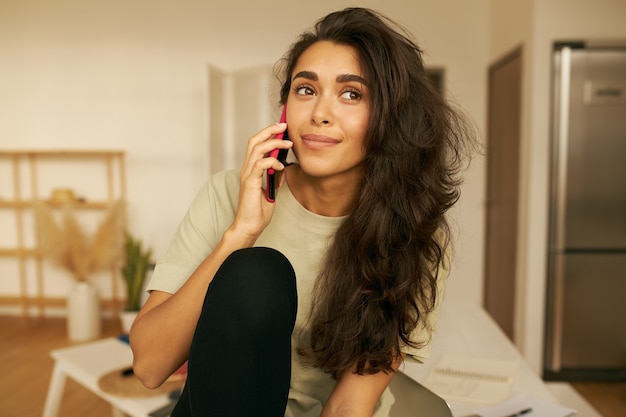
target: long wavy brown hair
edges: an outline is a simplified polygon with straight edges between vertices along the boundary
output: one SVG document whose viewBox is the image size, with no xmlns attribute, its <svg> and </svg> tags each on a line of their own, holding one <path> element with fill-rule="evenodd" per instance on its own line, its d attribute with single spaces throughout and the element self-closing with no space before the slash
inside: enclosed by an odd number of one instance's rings
<svg viewBox="0 0 626 417">
<path fill-rule="evenodd" d="M 313 29 L 302 34 L 282 60 L 281 102 L 285 103 L 291 87 L 291 74 L 302 53 L 318 41 L 329 41 L 357 49 L 371 99 L 370 106 L 371 116 L 364 144 L 366 152 L 363 183 L 350 213 L 339 228 L 323 262 L 314 290 L 310 321 L 311 337 L 309 346 L 299 348 L 299 353 L 313 365 L 327 371 L 337 378 L 347 371 L 363 374 L 393 371 L 392 364 L 401 354 L 402 346 L 420 347 L 429 342 L 428 336 L 415 341 L 410 336 L 418 326 L 427 326 L 427 316 L 434 310 L 438 292 L 438 278 L 450 240 L 450 229 L 444 213 L 458 200 L 461 168 L 472 139 L 464 117 L 447 103 L 433 85 L 424 67 L 419 47 L 410 39 L 406 31 L 385 17 L 369 9 L 349 8 L 328 15 L 318 22 Z"/>
</svg>

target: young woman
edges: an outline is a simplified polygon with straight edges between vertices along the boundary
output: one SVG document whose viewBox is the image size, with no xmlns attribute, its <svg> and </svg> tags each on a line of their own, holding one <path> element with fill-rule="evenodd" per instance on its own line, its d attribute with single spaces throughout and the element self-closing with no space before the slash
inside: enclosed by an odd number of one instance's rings
<svg viewBox="0 0 626 417">
<path fill-rule="evenodd" d="M 386 416 L 394 400 L 386 388 L 406 354 L 424 360 L 447 273 L 449 234 L 445 213 L 458 200 L 459 168 L 471 139 L 461 119 L 434 89 L 424 69 L 419 48 L 390 21 L 369 9 L 349 8 L 326 16 L 298 39 L 284 59 L 281 103 L 287 104 L 287 123 L 268 126 L 250 139 L 240 173 L 230 171 L 214 175 L 194 200 L 169 249 L 158 264 L 150 284 L 151 295 L 136 320 L 130 336 L 136 374 L 147 387 L 157 387 L 188 358 L 190 374 L 173 416 Z M 269 167 L 281 173 L 281 185 L 274 204 L 264 197 L 263 174 Z M 291 149 L 298 161 L 286 167 L 268 154 L 274 149 Z M 290 142 L 275 138 L 287 129 Z"/>
</svg>

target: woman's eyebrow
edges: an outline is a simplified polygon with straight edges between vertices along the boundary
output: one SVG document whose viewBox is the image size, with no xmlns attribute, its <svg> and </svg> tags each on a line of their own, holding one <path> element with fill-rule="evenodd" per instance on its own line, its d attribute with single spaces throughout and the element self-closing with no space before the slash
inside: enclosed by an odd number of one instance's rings
<svg viewBox="0 0 626 417">
<path fill-rule="evenodd" d="M 316 73 L 311 71 L 301 71 L 294 75 L 293 80 L 297 79 L 298 78 L 304 78 L 313 81 L 317 81 L 318 77 Z"/>
<path fill-rule="evenodd" d="M 367 82 L 366 81 L 363 77 L 353 74 L 343 74 L 338 76 L 337 75 L 336 81 L 340 83 L 353 82 L 357 82 L 367 86 Z"/>
<path fill-rule="evenodd" d="M 341 74 L 336 77 L 336 81 L 339 83 L 353 82 L 357 82 L 367 86 L 366 80 L 362 77 L 354 74 Z M 304 78 L 313 81 L 318 81 L 319 79 L 318 75 L 312 71 L 300 71 L 294 75 L 293 80 L 300 78 Z"/>
</svg>

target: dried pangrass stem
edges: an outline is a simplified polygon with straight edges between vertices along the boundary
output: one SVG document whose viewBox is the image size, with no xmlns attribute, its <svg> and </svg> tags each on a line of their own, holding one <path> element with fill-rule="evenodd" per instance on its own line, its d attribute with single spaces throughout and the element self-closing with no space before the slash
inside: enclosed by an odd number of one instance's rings
<svg viewBox="0 0 626 417">
<path fill-rule="evenodd" d="M 38 235 L 40 255 L 48 259 L 56 265 L 70 272 L 77 281 L 86 281 L 91 274 L 97 271 L 114 265 L 123 258 L 125 239 L 124 233 L 125 225 L 124 205 L 122 200 L 118 200 L 110 207 L 93 237 L 89 237 L 78 222 L 73 209 L 69 204 L 64 207 L 61 224 L 57 223 L 49 206 L 42 201 L 35 201 L 33 205 Z"/>
</svg>

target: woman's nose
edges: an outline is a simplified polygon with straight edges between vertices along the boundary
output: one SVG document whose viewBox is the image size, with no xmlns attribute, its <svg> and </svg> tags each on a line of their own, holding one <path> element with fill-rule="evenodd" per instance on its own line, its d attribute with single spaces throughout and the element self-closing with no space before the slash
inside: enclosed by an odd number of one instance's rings
<svg viewBox="0 0 626 417">
<path fill-rule="evenodd" d="M 316 125 L 324 125 L 331 124 L 333 120 L 333 115 L 331 99 L 326 97 L 318 96 L 317 102 L 313 110 L 312 117 L 312 122 Z"/>
</svg>

